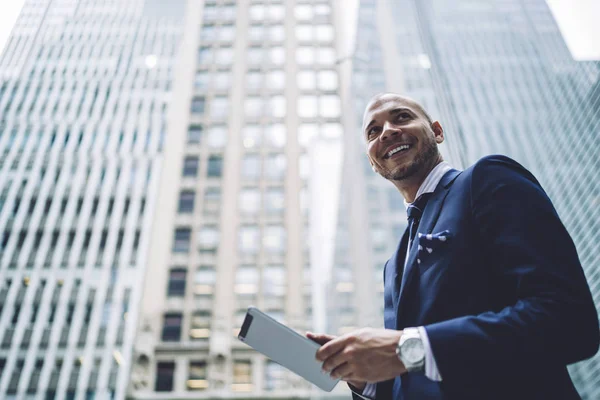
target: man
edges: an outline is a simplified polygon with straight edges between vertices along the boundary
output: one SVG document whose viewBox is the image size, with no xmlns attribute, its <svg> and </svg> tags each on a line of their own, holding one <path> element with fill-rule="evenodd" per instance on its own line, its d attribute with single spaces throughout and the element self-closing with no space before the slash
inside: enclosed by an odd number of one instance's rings
<svg viewBox="0 0 600 400">
<path fill-rule="evenodd" d="M 485 157 L 464 171 L 457 171 L 444 162 L 437 148 L 444 141 L 444 132 L 439 122 L 434 122 L 420 105 L 411 99 L 390 93 L 376 96 L 368 105 L 364 115 L 363 132 L 367 145 L 367 155 L 374 170 L 396 186 L 408 205 L 409 225 L 396 251 L 384 267 L 385 329 L 364 329 L 336 338 L 330 335 L 307 333 L 308 337 L 323 345 L 316 354 L 325 372 L 350 383 L 355 398 L 394 399 L 579 399 L 567 371 L 567 365 L 593 356 L 598 350 L 599 330 L 597 313 L 573 243 L 546 194 L 534 176 L 518 163 L 504 156 Z"/>
</svg>

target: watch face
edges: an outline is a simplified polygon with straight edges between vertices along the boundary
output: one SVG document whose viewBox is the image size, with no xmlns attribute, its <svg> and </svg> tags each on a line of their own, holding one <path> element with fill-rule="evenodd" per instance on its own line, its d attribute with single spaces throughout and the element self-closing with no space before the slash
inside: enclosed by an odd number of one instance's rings
<svg viewBox="0 0 600 400">
<path fill-rule="evenodd" d="M 407 362 L 412 363 L 417 363 L 421 361 L 424 357 L 424 348 L 421 340 L 416 338 L 412 338 L 405 341 L 402 346 L 402 358 L 406 360 Z"/>
</svg>

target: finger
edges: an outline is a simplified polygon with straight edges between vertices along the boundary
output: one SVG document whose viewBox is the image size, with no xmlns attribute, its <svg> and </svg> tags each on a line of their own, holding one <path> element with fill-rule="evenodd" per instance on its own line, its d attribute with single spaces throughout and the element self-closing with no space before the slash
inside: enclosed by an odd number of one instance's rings
<svg viewBox="0 0 600 400">
<path fill-rule="evenodd" d="M 332 378 L 337 379 L 339 378 L 346 381 L 350 379 L 351 380 L 353 376 L 353 372 L 354 372 L 352 367 L 349 363 L 345 362 L 344 362 L 333 370 L 330 374 Z"/>
<path fill-rule="evenodd" d="M 331 356 L 324 362 L 322 366 L 323 370 L 330 372 L 330 373 L 340 366 L 349 361 L 349 355 L 345 348 L 341 350 L 341 351 Z"/>
<path fill-rule="evenodd" d="M 307 337 L 312 340 L 322 345 L 336 338 L 334 337 L 336 336 L 325 334 L 315 334 L 311 332 L 307 332 Z"/>
<path fill-rule="evenodd" d="M 323 362 L 333 355 L 344 349 L 346 345 L 348 339 L 345 337 L 339 337 L 341 338 L 336 338 L 326 343 L 317 351 L 316 356 L 318 360 Z"/>
</svg>

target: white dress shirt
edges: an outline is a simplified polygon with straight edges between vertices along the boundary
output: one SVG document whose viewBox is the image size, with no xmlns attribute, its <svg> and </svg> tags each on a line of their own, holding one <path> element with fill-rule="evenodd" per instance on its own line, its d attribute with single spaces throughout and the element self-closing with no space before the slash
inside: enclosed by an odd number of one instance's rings
<svg viewBox="0 0 600 400">
<path fill-rule="evenodd" d="M 437 366 L 431 347 L 427 333 L 424 327 L 420 326 L 418 329 L 423 343 L 425 355 L 425 376 L 434 381 L 443 381 Z M 420 186 L 415 197 L 417 200 L 423 193 L 433 193 L 437 187 L 442 177 L 452 168 L 448 163 L 443 161 L 432 170 Z M 376 383 L 368 383 L 359 396 L 366 399 L 374 399 L 376 396 Z M 408 244 L 405 261 L 405 267 L 408 259 L 410 247 L 410 243 Z M 404 201 L 406 208 L 412 204 Z"/>
</svg>

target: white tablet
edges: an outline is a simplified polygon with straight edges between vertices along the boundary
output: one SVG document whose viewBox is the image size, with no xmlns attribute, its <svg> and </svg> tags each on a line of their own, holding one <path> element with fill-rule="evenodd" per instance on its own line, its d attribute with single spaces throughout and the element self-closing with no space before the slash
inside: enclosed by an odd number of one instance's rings
<svg viewBox="0 0 600 400">
<path fill-rule="evenodd" d="M 238 338 L 249 346 L 325 391 L 331 391 L 340 380 L 334 379 L 328 374 L 321 372 L 322 363 L 315 359 L 317 350 L 321 348 L 319 344 L 303 336 L 254 307 L 249 307 Z"/>
</svg>

